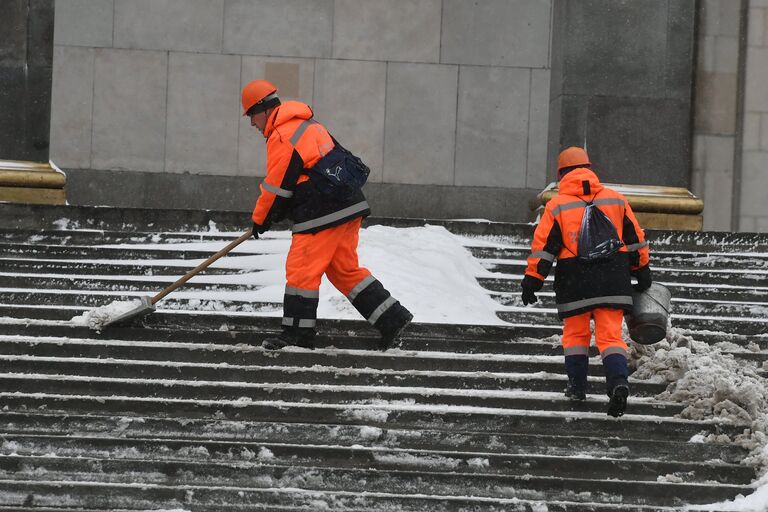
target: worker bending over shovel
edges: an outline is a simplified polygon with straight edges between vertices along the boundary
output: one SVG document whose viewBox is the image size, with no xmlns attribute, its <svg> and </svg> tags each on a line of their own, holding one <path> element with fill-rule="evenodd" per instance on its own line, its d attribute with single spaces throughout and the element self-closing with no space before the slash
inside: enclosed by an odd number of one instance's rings
<svg viewBox="0 0 768 512">
<path fill-rule="evenodd" d="M 252 216 L 254 238 L 268 230 L 272 223 L 288 218 L 293 221 L 292 240 L 287 258 L 282 331 L 278 336 L 264 340 L 263 347 L 275 350 L 291 345 L 313 348 L 320 286 L 323 274 L 381 334 L 380 349 L 385 350 L 393 346 L 398 336 L 412 319 L 412 314 L 394 298 L 370 272 L 358 264 L 357 247 L 362 219 L 371 213 L 361 188 L 370 170 L 361 161 L 337 142 L 323 125 L 314 120 L 311 108 L 307 104 L 295 101 L 280 102 L 275 85 L 265 80 L 253 80 L 242 89 L 242 103 L 244 114 L 266 139 L 266 172 Z"/>
<path fill-rule="evenodd" d="M 631 275 L 637 278 L 636 291 L 641 292 L 651 286 L 648 244 L 627 200 L 622 194 L 602 185 L 593 171 L 586 150 L 570 146 L 559 155 L 558 166 L 559 192 L 547 204 L 534 234 L 532 250 L 521 286 L 524 306 L 538 301 L 535 294 L 541 288 L 556 258 L 557 262 L 554 287 L 558 314 L 564 322 L 562 338 L 568 382 L 565 396 L 578 401 L 586 400 L 588 365 L 588 354 L 591 337 L 590 319 L 594 319 L 596 344 L 602 359 L 609 399 L 608 414 L 617 417 L 624 414 L 629 393 L 627 357 L 628 348 L 622 337 L 623 311 L 631 311 L 633 306 Z"/>
</svg>

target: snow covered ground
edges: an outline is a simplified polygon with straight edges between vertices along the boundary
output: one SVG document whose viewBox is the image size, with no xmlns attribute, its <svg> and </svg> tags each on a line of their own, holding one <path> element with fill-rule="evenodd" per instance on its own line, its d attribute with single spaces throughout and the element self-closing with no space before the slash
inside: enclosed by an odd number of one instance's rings
<svg viewBox="0 0 768 512">
<path fill-rule="evenodd" d="M 470 239 L 452 234 L 443 227 L 396 228 L 383 226 L 372 226 L 361 231 L 359 253 L 361 265 L 367 267 L 414 315 L 415 322 L 464 324 L 504 325 L 495 313 L 513 308 L 500 305 L 477 282 L 476 277 L 493 277 L 498 275 L 485 269 L 464 245 L 506 247 L 504 241 Z M 745 463 L 759 468 L 760 479 L 754 483 L 755 492 L 749 496 L 707 506 L 696 506 L 689 510 L 768 511 L 768 386 L 756 367 L 735 359 L 718 348 L 682 335 L 672 327 L 668 340 L 650 347 L 637 347 L 634 356 L 638 369 L 635 376 L 670 384 L 658 399 L 688 404 L 682 415 L 691 419 L 718 419 L 750 424 L 751 428 L 730 441 L 750 449 L 750 455 Z M 199 299 L 226 300 L 250 301 L 280 303 L 283 298 L 285 257 L 290 244 L 290 232 L 269 232 L 262 239 L 245 242 L 228 257 L 218 261 L 215 267 L 238 269 L 243 273 L 232 275 L 198 276 L 192 282 L 253 284 L 261 287 L 250 292 L 234 291 L 186 292 L 182 289 L 174 295 Z M 321 288 L 318 318 L 360 319 L 359 315 L 347 300 L 324 278 Z M 174 249 L 216 252 L 226 243 L 219 241 L 173 244 Z M 133 244 L 112 247 L 128 248 L 158 248 L 157 244 Z M 151 260 L 156 264 L 183 265 L 179 260 Z M 281 316 L 281 310 L 248 313 L 270 316 Z M 73 319 L 76 323 L 89 324 L 89 313 Z M 690 442 L 707 442 L 704 438 L 694 438 Z"/>
</svg>

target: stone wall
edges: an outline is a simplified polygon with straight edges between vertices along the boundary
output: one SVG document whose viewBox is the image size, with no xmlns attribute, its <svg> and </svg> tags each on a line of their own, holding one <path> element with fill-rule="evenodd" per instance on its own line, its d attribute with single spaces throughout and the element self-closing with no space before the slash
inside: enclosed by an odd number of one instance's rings
<svg viewBox="0 0 768 512">
<path fill-rule="evenodd" d="M 750 0 L 748 17 L 746 63 L 746 74 L 744 88 L 743 139 L 740 182 L 735 185 L 740 188 L 740 201 L 738 211 L 738 230 L 747 231 L 768 232 L 768 203 L 765 196 L 768 185 L 768 0 Z"/>
<path fill-rule="evenodd" d="M 554 16 L 550 132 L 549 170 L 553 179 L 557 153 L 565 146 L 585 147 L 598 174 L 605 182 L 689 187 L 691 156 L 692 79 L 694 58 L 695 2 L 688 0 L 555 0 Z"/>
<path fill-rule="evenodd" d="M 545 185 L 551 19 L 551 0 L 407 0 L 58 0 L 55 30 L 53 105 L 51 135 L 53 161 L 69 171 L 69 199 L 76 204 L 250 209 L 257 190 L 258 176 L 264 175 L 264 144 L 260 134 L 240 115 L 239 90 L 249 80 L 262 77 L 275 81 L 284 99 L 298 99 L 312 105 L 318 119 L 371 166 L 372 174 L 366 190 L 377 214 L 434 217 L 481 217 L 502 220 L 523 220 L 528 214 L 527 200 Z"/>
<path fill-rule="evenodd" d="M 738 145 L 737 114 L 739 108 L 740 40 L 742 36 L 742 2 L 731 0 L 707 0 L 698 3 L 698 47 L 695 83 L 694 150 L 692 182 L 692 191 L 704 200 L 704 230 L 730 231 L 734 222 L 733 214 L 734 202 L 734 182 L 737 175 L 738 158 L 736 154 Z"/>
<path fill-rule="evenodd" d="M 49 129 L 51 96 L 54 7 L 54 0 L 2 0 L 0 4 L 0 159 L 47 162 L 49 154 Z"/>
</svg>

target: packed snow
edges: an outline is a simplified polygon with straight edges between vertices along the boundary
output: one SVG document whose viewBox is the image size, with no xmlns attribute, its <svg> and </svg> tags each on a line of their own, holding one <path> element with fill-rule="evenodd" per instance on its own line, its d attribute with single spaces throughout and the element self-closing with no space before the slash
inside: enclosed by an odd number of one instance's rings
<svg viewBox="0 0 768 512">
<path fill-rule="evenodd" d="M 652 380 L 668 383 L 667 389 L 659 395 L 657 399 L 687 404 L 681 414 L 683 418 L 703 420 L 717 419 L 724 422 L 747 426 L 742 433 L 731 438 L 723 434 L 694 437 L 690 442 L 698 443 L 710 441 L 731 442 L 748 449 L 751 453 L 742 463 L 757 467 L 760 478 L 752 484 L 756 491 L 747 497 L 740 496 L 733 500 L 704 506 L 691 506 L 684 510 L 756 512 L 768 512 L 768 383 L 758 370 L 757 365 L 738 360 L 731 354 L 724 353 L 721 347 L 698 341 L 670 326 L 666 340 L 650 346 L 633 345 L 633 363 L 636 368 L 632 378 Z"/>
<path fill-rule="evenodd" d="M 139 300 L 131 300 L 129 301 L 115 301 L 107 305 L 103 306 L 87 311 L 81 315 L 74 317 L 69 321 L 76 325 L 85 326 L 95 330 L 100 330 L 106 325 L 135 310 L 142 308 L 142 302 Z"/>
<path fill-rule="evenodd" d="M 376 225 L 361 230 L 358 254 L 361 266 L 368 268 L 398 300 L 412 312 L 416 322 L 504 325 L 495 312 L 502 308 L 477 282 L 476 276 L 492 276 L 462 244 L 460 239 L 441 226 L 401 228 Z M 246 241 L 235 249 L 230 255 L 216 262 L 212 267 L 236 269 L 242 272 L 234 275 L 198 275 L 190 282 L 253 285 L 259 288 L 251 291 L 185 291 L 183 287 L 169 297 L 183 297 L 195 300 L 244 301 L 267 303 L 282 303 L 285 286 L 284 268 L 291 235 L 286 231 L 268 233 L 263 239 Z M 346 298 L 324 276 L 321 284 L 318 318 L 341 319 L 360 319 L 360 315 Z M 77 324 L 99 328 L 134 301 L 119 301 L 72 319 Z M 195 242 L 170 244 L 126 244 L 104 246 L 125 249 L 168 249 L 218 252 L 225 244 L 221 242 Z M 269 316 L 281 316 L 282 310 L 260 311 Z M 175 264 L 189 266 L 200 262 L 175 260 Z M 166 260 L 148 260 L 155 265 L 170 263 Z M 158 311 L 164 310 L 162 300 L 158 305 Z M 168 285 L 176 279 L 168 276 Z M 132 259 L 131 264 L 142 263 Z"/>
</svg>

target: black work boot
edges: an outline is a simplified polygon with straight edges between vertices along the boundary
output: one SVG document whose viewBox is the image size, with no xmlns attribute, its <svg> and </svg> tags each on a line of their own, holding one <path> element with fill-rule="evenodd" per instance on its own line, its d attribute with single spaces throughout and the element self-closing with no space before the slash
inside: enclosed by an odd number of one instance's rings
<svg viewBox="0 0 768 512">
<path fill-rule="evenodd" d="M 623 416 L 626 410 L 627 403 L 627 399 L 629 395 L 629 387 L 625 384 L 618 384 L 611 392 L 607 414 L 613 417 L 618 417 Z"/>
<path fill-rule="evenodd" d="M 607 414 L 614 417 L 620 417 L 625 413 L 627 405 L 627 399 L 629 395 L 628 373 L 627 358 L 622 354 L 611 354 L 603 357 L 603 362 L 606 378 L 606 390 L 609 397 L 609 404 Z"/>
<path fill-rule="evenodd" d="M 565 392 L 565 396 L 570 399 L 574 401 L 586 401 L 586 393 L 585 386 L 577 384 L 569 379 Z"/>
<path fill-rule="evenodd" d="M 379 346 L 380 350 L 385 351 L 390 348 L 397 348 L 399 345 L 399 337 L 402 332 L 413 319 L 413 315 L 403 306 L 399 302 L 395 302 L 388 310 L 384 312 L 374 325 L 380 331 L 381 335 Z"/>
<path fill-rule="evenodd" d="M 569 355 L 565 356 L 565 365 L 568 378 L 568 383 L 565 392 L 565 396 L 570 399 L 576 401 L 582 401 L 586 400 L 588 368 L 589 361 L 587 355 L 579 354 L 581 355 Z"/>
<path fill-rule="evenodd" d="M 314 341 L 315 333 L 314 329 L 308 328 L 284 327 L 282 332 L 278 336 L 266 338 L 262 343 L 262 347 L 269 350 L 279 350 L 288 346 L 296 346 L 310 349 L 314 349 Z"/>
</svg>

